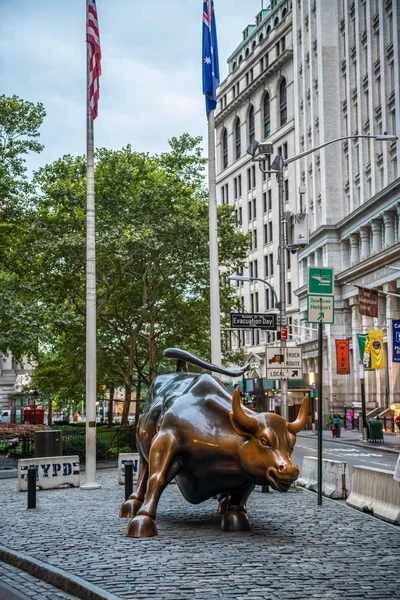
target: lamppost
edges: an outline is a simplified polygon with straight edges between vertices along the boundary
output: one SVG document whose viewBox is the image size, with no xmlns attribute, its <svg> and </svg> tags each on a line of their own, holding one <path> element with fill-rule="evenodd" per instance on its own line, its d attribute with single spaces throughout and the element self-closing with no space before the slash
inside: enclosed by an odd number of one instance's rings
<svg viewBox="0 0 400 600">
<path fill-rule="evenodd" d="M 398 140 L 397 136 L 385 133 L 384 134 L 370 135 L 361 135 L 345 136 L 333 139 L 291 157 L 285 158 L 280 155 L 276 155 L 269 169 L 264 168 L 267 159 L 273 152 L 273 143 L 260 143 L 254 140 L 246 152 L 252 156 L 252 162 L 259 162 L 259 169 L 264 173 L 275 173 L 278 181 L 279 199 L 279 251 L 278 249 L 279 266 L 280 303 L 279 303 L 281 327 L 286 325 L 286 260 L 285 251 L 287 248 L 287 219 L 284 202 L 284 169 L 291 163 L 305 157 L 330 145 L 345 140 L 362 138 L 388 142 Z M 319 366 L 321 370 L 319 373 L 319 400 L 318 405 L 320 429 L 319 437 L 322 445 L 322 346 L 323 325 L 320 321 L 318 329 Z M 288 385 L 287 378 L 281 381 L 281 390 L 283 417 L 287 419 L 288 391 Z M 286 347 L 286 341 L 281 341 L 281 346 Z"/>
</svg>

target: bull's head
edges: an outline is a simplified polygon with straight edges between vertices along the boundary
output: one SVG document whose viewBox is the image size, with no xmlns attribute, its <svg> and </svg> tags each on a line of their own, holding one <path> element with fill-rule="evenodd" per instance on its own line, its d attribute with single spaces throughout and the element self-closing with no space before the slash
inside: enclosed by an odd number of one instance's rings
<svg viewBox="0 0 400 600">
<path fill-rule="evenodd" d="M 258 414 L 243 408 L 240 399 L 240 388 L 236 387 L 232 400 L 232 411 L 230 415 L 231 423 L 237 434 L 246 438 L 238 449 L 240 463 L 253 483 L 263 485 L 267 484 L 279 491 L 286 492 L 299 475 L 299 469 L 291 460 L 291 456 L 296 440 L 296 436 L 306 425 L 308 413 L 308 393 L 303 399 L 297 419 L 293 422 L 288 422 L 280 416 L 273 413 L 262 413 Z"/>
</svg>

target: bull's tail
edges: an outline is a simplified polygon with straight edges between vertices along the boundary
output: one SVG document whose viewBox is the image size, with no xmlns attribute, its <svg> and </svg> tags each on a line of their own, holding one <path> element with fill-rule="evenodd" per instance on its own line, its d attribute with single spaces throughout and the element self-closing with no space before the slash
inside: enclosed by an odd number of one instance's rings
<svg viewBox="0 0 400 600">
<path fill-rule="evenodd" d="M 182 371 L 187 371 L 186 362 L 193 364 L 208 370 L 235 378 L 241 376 L 247 370 L 249 366 L 248 364 L 239 369 L 228 369 L 209 363 L 189 352 L 176 348 L 168 348 L 163 353 L 164 358 L 177 359 L 177 370 Z"/>
</svg>

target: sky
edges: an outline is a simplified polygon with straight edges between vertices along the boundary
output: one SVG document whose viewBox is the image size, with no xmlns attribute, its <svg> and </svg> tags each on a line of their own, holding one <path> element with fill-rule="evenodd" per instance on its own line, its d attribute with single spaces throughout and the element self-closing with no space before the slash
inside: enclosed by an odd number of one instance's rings
<svg viewBox="0 0 400 600">
<path fill-rule="evenodd" d="M 95 122 L 95 146 L 117 149 L 129 143 L 134 150 L 155 153 L 167 151 L 169 138 L 186 132 L 206 139 L 207 127 L 204 97 L 202 93 L 202 0 L 97 0 L 102 53 L 102 73 L 100 87 L 99 115 Z M 86 0 L 0 0 L 0 94 L 16 95 L 26 100 L 43 103 L 47 113 L 39 139 L 46 149 L 39 155 L 28 156 L 27 163 L 29 172 L 66 154 L 84 154 L 86 141 L 86 24 Z M 228 75 L 226 60 L 242 40 L 242 32 L 249 23 L 253 23 L 261 7 L 261 0 L 214 0 L 216 15 L 220 62 L 221 80 Z"/>
</svg>

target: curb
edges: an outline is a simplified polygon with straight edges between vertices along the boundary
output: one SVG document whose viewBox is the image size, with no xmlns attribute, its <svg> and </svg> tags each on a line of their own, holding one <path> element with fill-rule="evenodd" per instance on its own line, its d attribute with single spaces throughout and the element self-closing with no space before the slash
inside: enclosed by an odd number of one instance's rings
<svg viewBox="0 0 400 600">
<path fill-rule="evenodd" d="M 96 585 L 86 581 L 79 577 L 65 572 L 60 569 L 20 552 L 12 550 L 4 546 L 0 545 L 0 560 L 16 567 L 58 588 L 62 591 L 75 596 L 83 600 L 120 600 L 120 598 Z"/>
<path fill-rule="evenodd" d="M 399 453 L 399 450 L 392 448 L 386 447 L 382 445 L 371 445 L 367 442 L 362 442 L 358 440 L 356 441 L 346 440 L 342 438 L 339 439 L 335 438 L 323 438 L 323 441 L 329 441 L 329 442 L 342 444 L 355 446 L 366 449 L 380 450 L 385 452 L 397 454 Z M 296 436 L 308 439 L 317 439 L 317 435 L 312 436 L 310 435 L 303 435 L 300 433 Z"/>
</svg>

